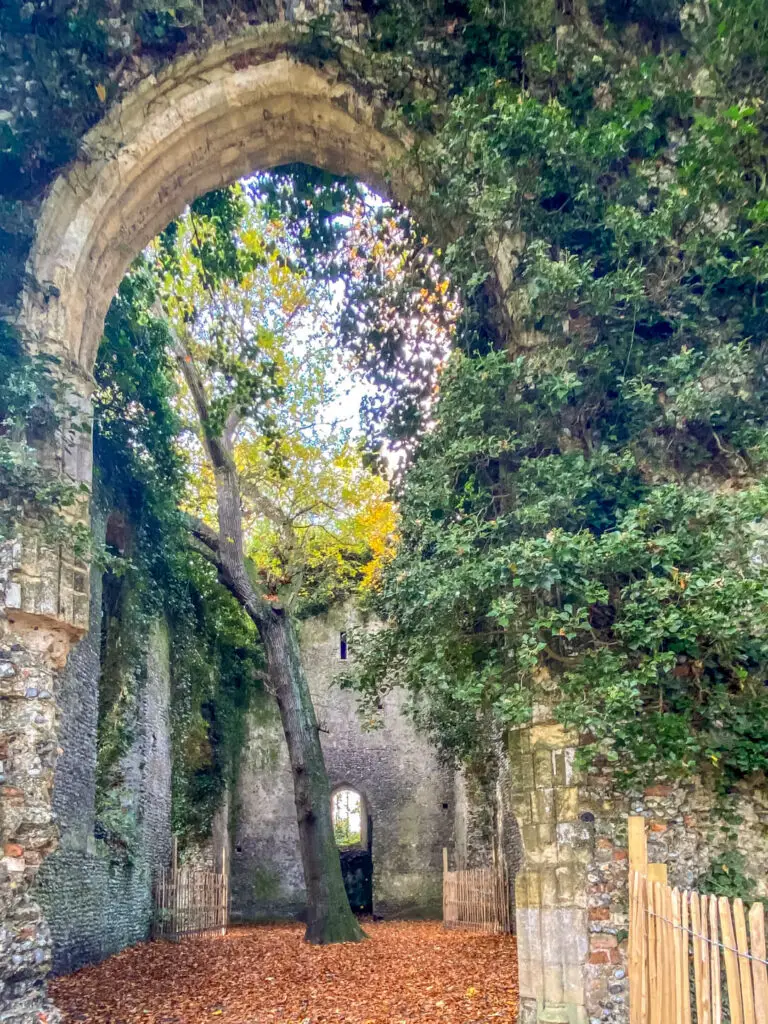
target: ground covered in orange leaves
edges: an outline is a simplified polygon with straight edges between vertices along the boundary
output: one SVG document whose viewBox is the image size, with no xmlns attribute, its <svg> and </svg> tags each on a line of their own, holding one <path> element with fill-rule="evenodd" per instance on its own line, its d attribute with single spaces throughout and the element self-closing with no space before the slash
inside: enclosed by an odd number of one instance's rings
<svg viewBox="0 0 768 1024">
<path fill-rule="evenodd" d="M 411 1024 L 419 1021 L 440 1024 L 480 1024 L 515 1021 L 517 1004 L 516 953 L 514 938 L 444 930 L 438 923 L 366 923 L 367 942 L 313 948 L 302 941 L 302 929 L 294 925 L 240 928 L 212 938 L 188 938 L 178 944 L 160 942 L 137 945 L 100 964 L 54 980 L 50 987 L 54 1002 L 64 1010 L 66 1023 L 125 1024 L 231 1024 Z"/>
</svg>

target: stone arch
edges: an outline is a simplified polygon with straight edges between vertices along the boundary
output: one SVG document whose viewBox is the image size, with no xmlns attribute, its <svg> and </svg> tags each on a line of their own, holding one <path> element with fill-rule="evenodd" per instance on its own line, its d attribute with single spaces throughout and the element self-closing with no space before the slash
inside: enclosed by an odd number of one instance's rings
<svg viewBox="0 0 768 1024">
<path fill-rule="evenodd" d="M 336 798 L 343 794 L 357 797 L 360 833 L 357 841 L 338 845 L 343 880 L 351 908 L 357 913 L 371 914 L 374 909 L 374 867 L 370 804 L 360 787 L 348 782 L 343 782 L 333 787 L 331 793 L 331 803 L 334 831 L 336 830 L 337 814 Z"/>
<path fill-rule="evenodd" d="M 406 182 L 389 173 L 409 141 L 383 129 L 387 114 L 386 91 L 349 70 L 356 62 L 350 46 L 337 40 L 335 57 L 316 66 L 301 58 L 311 40 L 311 28 L 284 22 L 258 25 L 200 51 L 183 55 L 156 73 L 148 73 L 82 138 L 78 158 L 54 181 L 36 214 L 34 236 L 12 321 L 28 351 L 55 354 L 74 416 L 87 422 L 90 418 L 91 375 L 108 307 L 130 262 L 193 198 L 258 170 L 292 162 L 309 163 L 331 172 L 356 176 L 379 190 L 407 199 Z M 0 902 L 11 945 L 0 969 L 0 1010 L 26 1022 L 44 1011 L 50 945 L 48 928 L 31 888 L 38 867 L 58 843 L 51 798 L 57 742 L 57 723 L 52 696 L 72 643 L 87 634 L 89 622 L 89 567 L 60 545 L 46 546 L 30 523 L 0 557 L 0 651 L 5 682 L 0 710 L 0 813 L 5 841 L 0 869 Z M 76 482 L 91 484 L 91 441 L 86 431 L 69 432 L 66 425 L 39 458 Z M 84 522 L 89 518 L 85 500 L 78 512 Z"/>
<path fill-rule="evenodd" d="M 386 110 L 382 101 L 365 97 L 360 84 L 343 75 L 338 64 L 316 68 L 300 61 L 293 50 L 303 30 L 264 25 L 232 40 L 216 44 L 203 54 L 182 57 L 129 93 L 83 140 L 80 159 L 56 180 L 41 208 L 20 306 L 19 327 L 31 346 L 56 352 L 89 376 L 96 355 L 108 306 L 131 259 L 194 198 L 255 171 L 291 162 L 305 162 L 335 173 L 355 175 L 381 190 L 392 190 L 402 199 L 408 190 L 403 179 L 391 182 L 390 171 L 409 140 L 382 131 Z"/>
</svg>

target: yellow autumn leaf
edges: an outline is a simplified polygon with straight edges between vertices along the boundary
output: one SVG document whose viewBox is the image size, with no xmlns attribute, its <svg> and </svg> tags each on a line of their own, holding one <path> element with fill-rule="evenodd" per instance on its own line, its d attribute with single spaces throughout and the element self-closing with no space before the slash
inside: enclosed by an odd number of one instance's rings
<svg viewBox="0 0 768 1024">
<path fill-rule="evenodd" d="M 95 90 L 100 101 L 103 103 L 105 102 L 107 93 L 106 87 L 100 82 L 95 85 Z"/>
</svg>

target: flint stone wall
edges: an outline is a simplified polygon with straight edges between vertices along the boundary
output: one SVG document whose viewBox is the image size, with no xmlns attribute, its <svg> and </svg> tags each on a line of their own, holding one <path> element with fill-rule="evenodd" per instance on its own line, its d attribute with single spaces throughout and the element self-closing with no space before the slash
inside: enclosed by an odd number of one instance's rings
<svg viewBox="0 0 768 1024">
<path fill-rule="evenodd" d="M 300 649 L 322 731 L 321 736 L 331 787 L 349 786 L 363 795 L 370 821 L 373 867 L 373 912 L 383 917 L 440 917 L 442 896 L 442 848 L 450 844 L 453 827 L 453 776 L 439 765 L 434 752 L 405 715 L 400 694 L 388 694 L 381 711 L 382 727 L 366 731 L 358 718 L 355 695 L 332 685 L 332 680 L 345 669 L 339 650 L 340 632 L 352 627 L 356 618 L 351 608 L 340 608 L 301 624 Z M 290 768 L 276 705 L 266 700 L 250 717 L 236 795 L 234 846 L 232 854 L 232 910 L 235 920 L 260 920 L 302 916 L 305 899 Z"/>
<path fill-rule="evenodd" d="M 89 631 L 75 648 L 59 678 L 56 696 L 59 725 L 59 754 L 54 773 L 53 808 L 60 830 L 59 849 L 44 861 L 36 880 L 36 895 L 44 911 L 52 936 L 54 973 L 65 973 L 98 961 L 148 936 L 151 917 L 151 879 L 154 868 L 169 861 L 171 840 L 171 787 L 169 639 L 165 624 L 158 620 L 150 631 L 137 701 L 137 719 L 133 739 L 121 767 L 125 785 L 124 811 L 136 819 L 136 848 L 129 854 L 113 848 L 94 836 L 100 664 L 102 617 L 102 579 L 95 569 L 91 574 L 91 610 Z M 93 509 L 94 531 L 103 538 L 105 525 L 103 514 Z"/>
<path fill-rule="evenodd" d="M 587 1024 L 625 1024 L 629 1017 L 627 972 L 628 878 L 627 815 L 638 814 L 646 817 L 649 861 L 667 864 L 670 885 L 691 888 L 725 850 L 741 851 L 761 896 L 768 895 L 768 792 L 760 776 L 721 799 L 699 779 L 686 784 L 650 786 L 642 792 L 621 793 L 609 767 L 579 773 L 574 767 L 579 738 L 554 721 L 548 708 L 543 705 L 535 709 L 533 725 L 511 731 L 497 794 L 516 818 L 522 840 L 522 866 L 515 883 L 522 1024 L 545 1020 Z"/>
</svg>

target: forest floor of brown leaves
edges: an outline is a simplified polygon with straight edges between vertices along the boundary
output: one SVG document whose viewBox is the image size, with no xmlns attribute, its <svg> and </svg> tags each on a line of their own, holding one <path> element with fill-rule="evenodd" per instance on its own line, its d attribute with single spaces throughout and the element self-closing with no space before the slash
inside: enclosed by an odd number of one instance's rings
<svg viewBox="0 0 768 1024">
<path fill-rule="evenodd" d="M 49 985 L 54 1002 L 64 1011 L 66 1024 L 287 1024 L 491 1024 L 517 1020 L 517 980 L 516 947 L 514 938 L 444 930 L 439 923 L 365 922 L 367 942 L 319 947 L 303 943 L 303 929 L 293 924 L 232 929 L 226 936 L 187 938 L 177 944 L 154 942 L 132 947 L 98 965 L 56 979 Z"/>
</svg>

